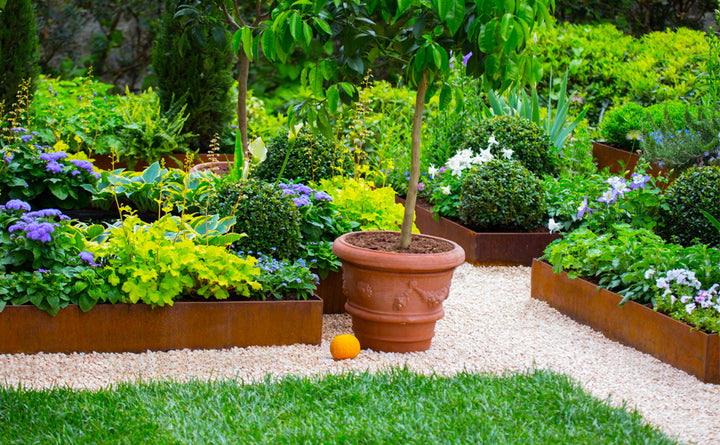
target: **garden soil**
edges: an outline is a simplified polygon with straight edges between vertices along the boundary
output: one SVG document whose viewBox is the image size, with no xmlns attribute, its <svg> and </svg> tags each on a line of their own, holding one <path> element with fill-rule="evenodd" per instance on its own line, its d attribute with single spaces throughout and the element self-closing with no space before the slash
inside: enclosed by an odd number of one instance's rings
<svg viewBox="0 0 720 445">
<path fill-rule="evenodd" d="M 329 314 L 324 316 L 322 345 L 317 346 L 305 345 L 239 348 L 224 350 L 178 351 L 116 354 L 112 353 L 69 354 L 0 355 L 0 385 L 30 388 L 46 388 L 54 386 L 95 389 L 130 380 L 170 379 L 174 380 L 231 378 L 249 382 L 260 381 L 268 374 L 280 377 L 288 374 L 315 375 L 363 370 L 375 371 L 392 366 L 404 366 L 420 372 L 450 374 L 464 371 L 502 373 L 546 368 L 569 375 L 595 396 L 614 405 L 637 409 L 646 421 L 686 443 L 720 444 L 720 385 L 705 383 L 648 355 L 607 339 L 601 334 L 562 315 L 544 303 L 530 298 L 530 267 L 477 267 L 466 263 L 456 270 L 449 298 L 445 303 L 446 316 L 437 323 L 435 337 L 428 351 L 404 354 L 386 353 L 363 350 L 356 359 L 334 362 L 329 351 L 330 342 L 335 335 L 352 332 L 350 316 L 346 314 Z"/>
</svg>

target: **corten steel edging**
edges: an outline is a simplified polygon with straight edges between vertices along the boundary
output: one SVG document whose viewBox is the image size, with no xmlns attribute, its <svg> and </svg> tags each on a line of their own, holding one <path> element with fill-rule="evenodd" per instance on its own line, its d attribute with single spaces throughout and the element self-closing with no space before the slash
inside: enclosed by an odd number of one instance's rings
<svg viewBox="0 0 720 445">
<path fill-rule="evenodd" d="M 602 333 L 609 338 L 653 356 L 696 377 L 705 383 L 720 383 L 720 341 L 717 334 L 707 334 L 694 329 L 688 325 L 633 301 L 626 302 L 622 307 L 618 306 L 622 298 L 617 294 L 601 288 L 586 280 L 569 278 L 567 273 L 555 274 L 549 264 L 537 260 L 533 262 L 531 277 L 531 296 L 546 302 L 555 309 L 581 323 L 585 324 Z"/>
<path fill-rule="evenodd" d="M 510 266 L 517 265 L 530 266 L 534 258 L 542 256 L 547 245 L 562 235 L 549 233 L 530 233 L 476 232 L 443 217 L 436 221 L 431 210 L 416 206 L 416 218 L 415 223 L 421 233 L 432 235 L 452 240 L 461 246 L 465 251 L 467 261 L 477 265 L 493 265 Z M 402 198 L 396 197 L 396 202 L 404 204 L 405 202 Z"/>
<path fill-rule="evenodd" d="M 630 179 L 640 157 L 639 153 L 634 153 L 611 146 L 600 142 L 593 141 L 593 156 L 599 171 L 608 167 L 611 174 L 618 174 L 623 173 L 626 178 Z M 656 178 L 660 176 L 670 177 L 670 171 L 665 168 L 661 168 L 656 164 L 652 163 L 647 173 Z M 625 165 L 624 169 L 621 165 Z"/>
<path fill-rule="evenodd" d="M 323 300 L 323 313 L 327 314 L 344 313 L 345 311 L 345 303 L 347 299 L 342 290 L 342 268 L 338 271 L 329 271 L 327 277 L 323 279 L 321 278 L 315 294 Z M 313 272 L 318 273 L 315 269 Z"/>
<path fill-rule="evenodd" d="M 234 154 L 216 154 L 212 157 L 208 154 L 204 153 L 195 154 L 191 165 L 196 165 L 202 163 L 211 162 L 212 160 L 232 162 L 234 158 Z M 174 154 L 164 155 L 160 158 L 164 160 L 166 168 L 184 168 L 186 153 L 179 153 Z M 111 170 L 113 166 L 110 155 L 93 155 L 93 165 L 100 169 L 107 170 Z M 137 171 L 141 171 L 148 167 L 149 163 L 142 159 L 138 159 L 131 170 Z M 128 169 L 128 165 L 126 161 L 121 158 L 114 166 L 116 170 L 120 168 Z"/>
<path fill-rule="evenodd" d="M 217 349 L 234 347 L 284 345 L 299 343 L 320 345 L 322 330 L 322 302 L 317 296 L 311 299 L 295 301 L 217 301 L 177 302 L 172 306 L 153 308 L 144 304 L 100 304 L 87 312 L 82 312 L 78 306 L 71 305 L 63 309 L 54 317 L 32 306 L 7 306 L 0 314 L 0 353 L 75 352 L 141 352 L 149 350 L 160 351 L 176 349 Z"/>
</svg>

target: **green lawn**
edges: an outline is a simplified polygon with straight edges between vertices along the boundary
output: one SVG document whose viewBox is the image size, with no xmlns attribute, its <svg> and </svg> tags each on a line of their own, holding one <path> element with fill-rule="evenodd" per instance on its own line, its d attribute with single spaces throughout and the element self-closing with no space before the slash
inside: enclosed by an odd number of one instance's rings
<svg viewBox="0 0 720 445">
<path fill-rule="evenodd" d="M 288 377 L 281 380 L 268 379 L 264 383 L 244 385 L 234 381 L 176 383 L 162 382 L 117 385 L 114 389 L 98 391 L 0 389 L 0 443 L 15 444 L 148 444 L 344 443 L 433 444 L 437 443 L 534 444 L 668 444 L 677 443 L 645 424 L 636 412 L 614 408 L 582 391 L 578 385 L 565 376 L 543 371 L 501 377 L 463 373 L 453 377 L 425 376 L 405 370 L 394 370 L 373 374 L 366 373 L 304 378 Z"/>
</svg>

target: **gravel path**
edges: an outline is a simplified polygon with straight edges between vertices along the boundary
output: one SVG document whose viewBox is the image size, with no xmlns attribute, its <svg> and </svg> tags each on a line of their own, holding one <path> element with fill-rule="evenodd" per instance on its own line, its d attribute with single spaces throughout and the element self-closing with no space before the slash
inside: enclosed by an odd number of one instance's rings
<svg viewBox="0 0 720 445">
<path fill-rule="evenodd" d="M 43 388 L 55 385 L 94 389 L 125 380 L 168 378 L 181 381 L 193 377 L 204 379 L 235 377 L 250 381 L 260 380 L 267 374 L 319 374 L 407 365 L 410 369 L 452 373 L 464 370 L 499 373 L 537 368 L 548 368 L 570 375 L 597 397 L 638 409 L 646 420 L 688 443 L 720 444 L 720 385 L 707 384 L 648 355 L 611 341 L 586 326 L 578 324 L 530 296 L 530 267 L 477 267 L 466 263 L 456 270 L 450 296 L 445 305 L 446 315 L 437 325 L 432 347 L 423 353 L 397 354 L 362 351 L 358 359 L 334 362 L 329 354 L 329 342 L 336 334 L 352 332 L 349 315 L 325 315 L 321 346 L 296 345 L 292 346 L 236 348 L 227 350 L 151 352 L 139 354 L 25 354 L 0 355 L 0 384 L 15 386 L 21 382 L 25 388 Z"/>
</svg>

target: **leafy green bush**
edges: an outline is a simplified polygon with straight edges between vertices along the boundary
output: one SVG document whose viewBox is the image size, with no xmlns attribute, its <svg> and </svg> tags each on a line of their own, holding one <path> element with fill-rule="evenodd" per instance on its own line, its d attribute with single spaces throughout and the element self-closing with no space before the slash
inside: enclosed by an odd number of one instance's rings
<svg viewBox="0 0 720 445">
<path fill-rule="evenodd" d="M 600 123 L 601 134 L 608 143 L 616 147 L 635 151 L 639 149 L 642 136 L 643 122 L 645 114 L 645 110 L 641 105 L 634 102 L 627 103 L 610 109 L 605 115 L 603 119 Z"/>
<path fill-rule="evenodd" d="M 463 147 L 478 153 L 488 148 L 494 157 L 508 157 L 503 150 L 512 150 L 511 158 L 517 160 L 529 170 L 539 176 L 546 174 L 556 175 L 559 170 L 559 160 L 546 133 L 534 123 L 520 116 L 505 115 L 495 117 L 481 121 L 477 127 L 471 128 L 466 132 Z"/>
<path fill-rule="evenodd" d="M 40 144 L 52 145 L 61 140 L 67 147 L 68 152 L 75 153 L 82 151 L 97 154 L 109 154 L 112 148 L 118 149 L 123 144 L 118 134 L 124 120 L 117 110 L 121 98 L 112 92 L 113 86 L 89 77 L 79 77 L 69 80 L 40 76 L 38 87 L 29 111 L 31 116 L 31 129 L 38 132 L 38 140 Z"/>
<path fill-rule="evenodd" d="M 329 180 L 324 179 L 315 188 L 328 193 L 332 198 L 335 207 L 345 221 L 359 223 L 359 230 L 377 230 L 398 231 L 402 224 L 404 209 L 403 205 L 395 203 L 395 191 L 389 187 L 382 187 L 374 188 L 364 180 L 336 176 Z M 413 225 L 413 233 L 419 233 L 418 229 Z"/>
<path fill-rule="evenodd" d="M 299 259 L 292 261 L 284 260 L 280 260 L 267 255 L 259 255 L 257 266 L 261 272 L 256 278 L 263 288 L 251 291 L 251 295 L 264 300 L 268 297 L 273 297 L 277 299 L 283 299 L 289 297 L 293 297 L 293 299 L 306 299 L 313 295 L 318 283 L 318 276 L 313 273 L 303 259 Z"/>
<path fill-rule="evenodd" d="M 0 77 L 0 116 L 11 110 L 16 102 L 16 95 L 24 82 L 28 82 L 28 96 L 32 97 L 39 72 L 38 57 L 38 33 L 32 4 L 30 0 L 15 0 L 4 3 L 4 7 L 0 12 L 0 66 L 2 70 Z"/>
<path fill-rule="evenodd" d="M 300 222 L 300 214 L 294 200 L 280 188 L 256 179 L 251 179 L 244 182 L 235 183 L 228 180 L 220 181 L 210 195 L 206 211 L 225 217 L 230 215 L 236 218 L 235 232 L 249 235 L 236 243 L 239 250 L 249 253 L 260 252 L 280 259 L 293 258 L 298 250 L 301 241 Z"/>
<path fill-rule="evenodd" d="M 635 151 L 644 146 L 643 141 L 648 139 L 648 134 L 654 131 L 659 126 L 676 130 L 681 130 L 685 128 L 685 114 L 694 108 L 680 100 L 669 100 L 646 107 L 634 102 L 629 102 L 622 105 L 613 107 L 608 110 L 600 124 L 601 135 L 610 145 L 628 150 Z"/>
<path fill-rule="evenodd" d="M 131 94 L 127 90 L 125 96 L 121 97 L 118 111 L 124 120 L 120 130 L 122 144 L 115 152 L 131 165 L 139 159 L 143 159 L 149 162 L 157 161 L 163 155 L 188 151 L 187 141 L 194 135 L 183 131 L 184 124 L 187 118 L 185 111 L 186 106 L 174 107 L 167 112 L 162 112 L 159 100 L 152 89 L 137 95 Z"/>
<path fill-rule="evenodd" d="M 303 128 L 296 135 L 288 134 L 280 134 L 270 141 L 267 147 L 267 158 L 253 170 L 253 175 L 261 180 L 270 181 L 276 181 L 280 175 L 283 179 L 300 182 L 318 181 L 329 178 L 344 171 L 352 172 L 352 160 L 348 152 L 323 136 L 313 135 L 310 131 Z"/>
<path fill-rule="evenodd" d="M 603 111 L 612 105 L 632 101 L 647 105 L 669 99 L 688 98 L 700 80 L 698 74 L 705 71 L 705 64 L 710 50 L 703 31 L 682 30 L 650 33 L 641 40 L 624 34 L 612 25 L 576 25 L 564 23 L 557 26 L 545 26 L 537 29 L 537 43 L 530 43 L 530 50 L 539 60 L 545 72 L 562 72 L 569 70 L 568 88 L 577 94 L 572 100 L 571 114 L 577 114 L 585 103 L 589 108 L 587 116 L 592 124 L 599 121 Z M 539 94 L 546 96 L 550 88 L 546 80 L 539 84 Z"/>
<path fill-rule="evenodd" d="M 720 245 L 720 234 L 702 212 L 703 210 L 716 218 L 720 218 L 720 167 L 708 166 L 690 168 L 683 172 L 670 186 L 665 192 L 662 205 L 659 212 L 659 224 L 658 231 L 664 239 L 676 241 L 683 245 L 691 245 L 697 241 L 701 243 L 716 246 Z"/>
<path fill-rule="evenodd" d="M 491 160 L 469 171 L 463 183 L 459 206 L 459 218 L 470 228 L 477 231 L 515 231 L 522 232 L 531 231 L 542 225 L 547 213 L 544 191 L 541 181 L 517 161 L 505 160 Z"/>
<path fill-rule="evenodd" d="M 175 107 L 186 105 L 185 110 L 188 116 L 183 131 L 195 134 L 189 141 L 191 148 L 205 151 L 216 134 L 221 135 L 229 130 L 228 126 L 233 117 L 233 106 L 230 88 L 233 84 L 232 67 L 234 59 L 230 43 L 231 38 L 229 32 L 219 23 L 214 29 L 194 27 L 188 30 L 175 17 L 178 5 L 189 3 L 185 0 L 165 0 L 164 11 L 160 21 L 160 28 L 153 54 L 153 70 L 156 75 L 158 86 L 158 94 L 163 112 L 168 112 Z"/>
</svg>

